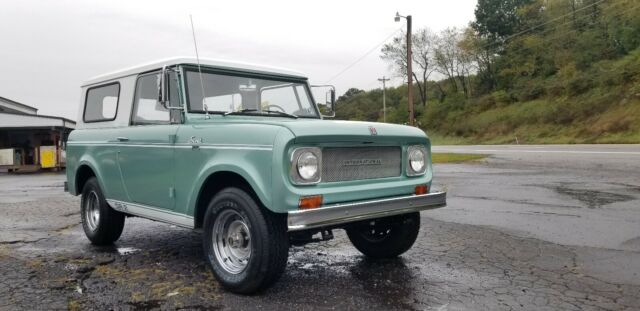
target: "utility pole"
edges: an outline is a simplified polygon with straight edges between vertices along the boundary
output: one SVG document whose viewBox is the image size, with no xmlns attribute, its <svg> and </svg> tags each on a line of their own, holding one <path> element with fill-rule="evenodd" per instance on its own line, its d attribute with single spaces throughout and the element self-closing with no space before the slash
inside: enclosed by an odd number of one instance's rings
<svg viewBox="0 0 640 311">
<path fill-rule="evenodd" d="M 386 81 L 389 81 L 390 79 L 383 76 L 383 77 L 378 79 L 378 81 L 381 81 L 383 85 L 383 122 L 387 123 L 386 122 Z"/>
<path fill-rule="evenodd" d="M 408 92 L 408 99 L 409 125 L 414 127 L 414 117 L 413 94 L 413 90 L 412 86 L 413 82 L 412 63 L 412 15 L 404 16 L 400 15 L 397 11 L 395 21 L 399 22 L 401 18 L 405 18 L 407 23 L 407 31 L 406 36 L 407 44 L 407 70 Z"/>
<path fill-rule="evenodd" d="M 414 127 L 414 116 L 413 93 L 413 87 L 412 58 L 412 19 L 411 15 L 406 16 L 407 24 L 407 55 L 408 93 L 409 118 L 409 125 Z"/>
</svg>

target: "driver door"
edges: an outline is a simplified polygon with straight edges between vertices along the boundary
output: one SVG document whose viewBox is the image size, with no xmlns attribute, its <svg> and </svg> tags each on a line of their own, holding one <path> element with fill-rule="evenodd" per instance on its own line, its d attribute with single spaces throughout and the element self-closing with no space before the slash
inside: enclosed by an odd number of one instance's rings
<svg viewBox="0 0 640 311">
<path fill-rule="evenodd" d="M 139 76 L 137 80 L 130 126 L 121 130 L 118 135 L 119 145 L 118 162 L 124 187 L 131 203 L 135 203 L 154 208 L 173 210 L 175 203 L 175 191 L 174 187 L 175 175 L 174 164 L 175 156 L 174 152 L 175 138 L 178 126 L 170 121 L 170 112 L 162 106 L 158 100 L 158 80 L 160 76 L 159 71 Z M 178 102 L 176 87 L 175 80 L 173 76 L 170 80 L 170 93 L 175 95 L 170 97 L 170 101 L 174 103 Z"/>
</svg>

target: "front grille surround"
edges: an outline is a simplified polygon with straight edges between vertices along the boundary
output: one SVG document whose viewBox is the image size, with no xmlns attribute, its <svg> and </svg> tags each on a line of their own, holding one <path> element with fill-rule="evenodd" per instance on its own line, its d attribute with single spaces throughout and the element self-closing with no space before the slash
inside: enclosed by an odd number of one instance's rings
<svg viewBox="0 0 640 311">
<path fill-rule="evenodd" d="M 367 146 L 365 147 L 328 147 L 322 148 L 322 155 L 323 163 L 321 170 L 322 182 L 333 182 L 384 178 L 401 176 L 402 172 L 402 148 L 399 146 Z"/>
</svg>

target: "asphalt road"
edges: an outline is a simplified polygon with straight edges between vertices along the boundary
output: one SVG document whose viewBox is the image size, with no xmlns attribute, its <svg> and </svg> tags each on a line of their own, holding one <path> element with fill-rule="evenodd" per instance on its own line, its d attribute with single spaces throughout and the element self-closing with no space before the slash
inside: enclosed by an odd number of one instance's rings
<svg viewBox="0 0 640 311">
<path fill-rule="evenodd" d="M 79 224 L 79 199 L 62 192 L 63 174 L 13 175 L 0 174 L 0 310 L 99 309 L 149 310 L 154 309 L 216 310 L 283 309 L 335 309 L 500 310 L 640 310 L 640 146 L 580 146 L 436 146 L 435 151 L 484 153 L 491 154 L 487 159 L 472 163 L 435 166 L 435 185 L 449 192 L 448 207 L 423 213 L 421 234 L 414 248 L 396 260 L 371 261 L 360 256 L 340 231 L 332 241 L 292 248 L 286 273 L 274 287 L 261 294 L 247 297 L 230 294 L 219 288 L 203 261 L 198 233 L 142 219 L 128 218 L 122 238 L 112 247 L 93 247 L 87 241 Z"/>
</svg>

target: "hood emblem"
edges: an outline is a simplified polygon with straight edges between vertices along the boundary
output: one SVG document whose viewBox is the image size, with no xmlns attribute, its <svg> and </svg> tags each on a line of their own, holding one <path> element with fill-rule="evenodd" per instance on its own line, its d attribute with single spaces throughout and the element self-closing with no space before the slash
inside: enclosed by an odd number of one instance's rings
<svg viewBox="0 0 640 311">
<path fill-rule="evenodd" d="M 372 136 L 376 136 L 377 135 L 377 131 L 375 127 L 370 126 L 369 129 L 370 133 Z"/>
</svg>

